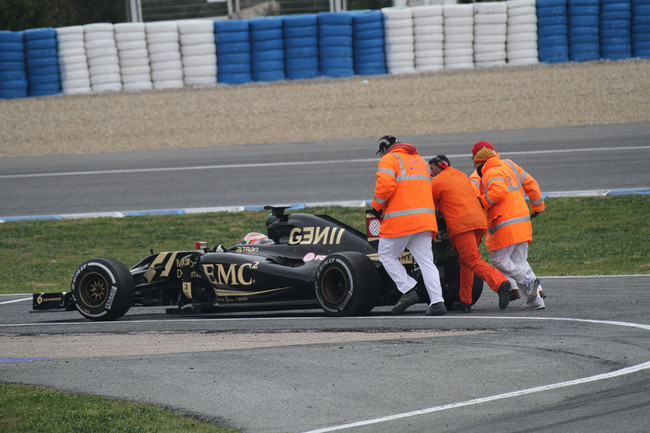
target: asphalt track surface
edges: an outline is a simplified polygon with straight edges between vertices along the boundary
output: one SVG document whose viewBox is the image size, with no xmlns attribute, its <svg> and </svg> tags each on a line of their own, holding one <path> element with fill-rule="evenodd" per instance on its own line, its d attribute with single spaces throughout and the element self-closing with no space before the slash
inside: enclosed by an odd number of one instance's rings
<svg viewBox="0 0 650 433">
<path fill-rule="evenodd" d="M 547 310 L 522 312 L 519 300 L 504 311 L 498 310 L 496 294 L 485 292 L 471 314 L 451 313 L 442 317 L 423 317 L 425 305 L 416 305 L 398 317 L 381 308 L 362 318 L 329 318 L 318 310 L 259 314 L 228 314 L 193 317 L 167 316 L 160 308 L 135 308 L 117 322 L 92 323 L 75 312 L 30 313 L 30 301 L 23 295 L 0 295 L 0 382 L 36 384 L 73 392 L 94 394 L 167 406 L 249 432 L 496 432 L 648 432 L 650 400 L 650 275 L 609 277 L 543 277 Z M 371 196 L 377 159 L 373 157 L 374 139 L 345 142 L 301 143 L 84 156 L 13 158 L 0 160 L 0 215 L 40 215 L 280 203 L 364 200 Z M 469 147 L 481 138 L 492 141 L 503 156 L 513 158 L 531 172 L 546 191 L 570 191 L 648 188 L 649 123 L 566 128 L 400 137 L 417 145 L 424 157 L 446 152 L 459 169 L 470 172 Z"/>
<path fill-rule="evenodd" d="M 361 318 L 329 318 L 317 310 L 258 314 L 228 314 L 193 317 L 165 316 L 161 309 L 134 308 L 119 322 L 90 323 L 75 312 L 28 313 L 30 303 L 20 296 L 0 295 L 0 381 L 41 385 L 78 393 L 90 393 L 166 406 L 250 432 L 463 432 L 647 432 L 650 424 L 650 275 L 610 277 L 543 277 L 547 310 L 522 311 L 518 300 L 504 311 L 498 310 L 496 294 L 484 292 L 471 314 L 451 313 L 441 317 L 424 317 L 424 303 L 413 307 L 397 317 L 381 309 Z M 38 342 L 16 359 L 6 349 L 27 338 Z M 124 351 L 132 338 L 140 336 L 138 353 Z M 68 345 L 44 353 L 51 342 Z M 200 337 L 202 344 L 194 345 L 193 340 Z M 172 339 L 181 335 L 181 343 Z"/>
<path fill-rule="evenodd" d="M 171 209 L 193 209 L 274 204 L 317 203 L 371 200 L 378 160 L 375 155 L 377 138 L 324 142 L 301 142 L 89 155 L 0 158 L 0 219 L 11 217 Z M 544 192 L 621 189 L 650 187 L 648 164 L 650 160 L 650 122 L 642 123 L 586 126 L 397 137 L 418 146 L 421 155 L 427 158 L 437 154 L 447 154 L 454 166 L 468 174 L 472 171 L 470 149 L 477 140 L 490 140 L 503 157 L 514 159 L 536 178 Z"/>
</svg>

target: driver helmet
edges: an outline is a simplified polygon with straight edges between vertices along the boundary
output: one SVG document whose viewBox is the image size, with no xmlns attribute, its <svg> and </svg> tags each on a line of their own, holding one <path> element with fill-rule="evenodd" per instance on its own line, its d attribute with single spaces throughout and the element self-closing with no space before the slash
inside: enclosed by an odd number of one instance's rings
<svg viewBox="0 0 650 433">
<path fill-rule="evenodd" d="M 261 233 L 257 232 L 250 232 L 243 237 L 240 242 L 242 244 L 274 244 L 275 242 L 267 236 Z"/>
</svg>

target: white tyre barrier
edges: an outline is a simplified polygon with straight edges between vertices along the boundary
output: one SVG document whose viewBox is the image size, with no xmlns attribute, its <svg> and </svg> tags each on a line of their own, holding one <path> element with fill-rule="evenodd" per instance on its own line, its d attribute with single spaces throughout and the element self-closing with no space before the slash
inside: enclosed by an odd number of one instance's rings
<svg viewBox="0 0 650 433">
<path fill-rule="evenodd" d="M 444 21 L 442 7 L 441 5 L 431 5 L 412 8 L 414 41 L 414 50 L 415 56 L 414 63 L 416 71 L 421 72 L 425 72 L 441 70 L 444 68 Z"/>
<path fill-rule="evenodd" d="M 178 22 L 174 21 L 161 21 L 159 22 L 149 22 L 145 23 L 145 31 L 148 51 L 150 60 L 152 83 L 154 89 L 165 89 L 180 88 L 184 87 L 183 74 L 180 50 L 180 40 L 179 35 Z"/>
<path fill-rule="evenodd" d="M 122 90 L 121 77 L 119 71 L 119 61 L 114 34 L 114 28 L 113 24 L 107 23 L 96 23 L 84 25 L 84 40 L 86 48 L 86 54 L 88 61 L 90 82 L 92 92 L 117 91 Z"/>
<path fill-rule="evenodd" d="M 473 49 L 474 19 L 474 9 L 472 4 L 445 4 L 443 6 L 444 56 L 444 65 L 445 69 L 465 69 L 474 67 Z"/>
<path fill-rule="evenodd" d="M 484 67 L 501 66 L 506 64 L 507 16 L 507 6 L 505 2 L 474 3 L 474 62 L 477 67 Z"/>
<path fill-rule="evenodd" d="M 191 87 L 208 86 L 215 86 L 217 83 L 217 60 L 213 21 L 209 20 L 189 20 L 185 21 L 179 21 L 179 33 L 180 49 L 183 73 L 183 78 L 185 86 Z"/>
<path fill-rule="evenodd" d="M 416 72 L 415 65 L 415 38 L 413 32 L 413 20 L 412 9 L 408 8 L 389 8 L 381 8 L 384 18 L 384 30 L 386 61 L 387 70 L 389 74 L 403 74 Z"/>
<path fill-rule="evenodd" d="M 136 91 L 149 90 L 153 88 L 149 58 L 149 54 L 146 36 L 146 27 L 144 23 L 120 23 L 114 25 L 116 43 L 120 65 L 120 72 L 124 90 L 129 91 Z"/>
<path fill-rule="evenodd" d="M 56 29 L 58 45 L 58 58 L 59 72 L 62 92 L 66 94 L 75 94 L 90 93 L 91 89 L 90 76 L 84 40 L 84 28 L 81 26 L 70 26 Z"/>
<path fill-rule="evenodd" d="M 537 12 L 535 0 L 514 0 L 506 2 L 508 19 L 507 23 L 506 46 L 506 56 L 508 64 L 517 65 L 537 64 L 539 56 L 537 38 Z"/>
</svg>

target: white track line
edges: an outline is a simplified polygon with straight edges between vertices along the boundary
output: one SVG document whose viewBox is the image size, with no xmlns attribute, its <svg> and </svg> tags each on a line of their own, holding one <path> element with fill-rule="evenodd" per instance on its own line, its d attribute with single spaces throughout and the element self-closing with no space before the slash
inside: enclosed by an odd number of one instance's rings
<svg viewBox="0 0 650 433">
<path fill-rule="evenodd" d="M 474 399 L 462 402 L 454 403 L 383 417 L 312 430 L 304 433 L 324 433 L 391 421 L 451 409 L 480 404 L 493 401 L 525 395 L 565 387 L 617 377 L 640 371 L 646 369 L 650 369 L 650 361 L 644 363 L 614 371 L 578 379 L 526 389 L 497 395 Z"/>
<path fill-rule="evenodd" d="M 328 160 L 318 161 L 292 161 L 260 163 L 222 164 L 215 165 L 193 166 L 165 167 L 103 170 L 64 172 L 18 174 L 0 175 L 0 179 L 32 178 L 45 177 L 78 176 L 108 174 L 120 174 L 154 172 L 190 171 L 241 168 L 261 168 L 283 166 L 295 166 L 335 164 L 354 164 L 371 162 L 376 163 L 378 158 L 365 158 L 361 159 Z M 613 151 L 650 149 L 650 146 L 628 146 L 626 147 L 601 147 L 574 149 L 564 149 L 508 152 L 500 152 L 502 156 L 515 155 L 549 154 L 564 153 L 576 153 L 600 151 Z M 455 158 L 468 157 L 471 155 L 464 153 L 462 154 L 451 154 L 446 156 Z"/>
<path fill-rule="evenodd" d="M 0 305 L 2 305 L 14 303 L 27 301 L 31 301 L 33 299 L 30 297 L 28 298 L 24 298 L 7 301 L 4 301 L 0 302 Z"/>
<path fill-rule="evenodd" d="M 490 396 L 418 410 L 350 423 L 327 427 L 308 431 L 303 433 L 324 433 L 348 429 L 363 426 L 382 423 L 441 411 L 463 407 L 540 392 L 581 384 L 613 378 L 633 373 L 650 368 L 650 361 L 610 372 L 562 382 L 540 386 L 512 392 Z M 462 319 L 471 319 L 542 320 L 567 321 L 602 324 L 640 328 L 646 330 L 650 330 L 650 325 L 625 322 L 566 318 L 524 317 L 513 317 L 471 316 Z"/>
</svg>

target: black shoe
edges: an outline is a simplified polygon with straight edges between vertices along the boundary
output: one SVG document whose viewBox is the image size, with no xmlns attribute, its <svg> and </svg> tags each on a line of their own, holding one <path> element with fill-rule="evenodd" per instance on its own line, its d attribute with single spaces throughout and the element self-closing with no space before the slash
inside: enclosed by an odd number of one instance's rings
<svg viewBox="0 0 650 433">
<path fill-rule="evenodd" d="M 398 314 L 404 312 L 406 309 L 420 301 L 419 296 L 415 288 L 414 288 L 403 294 L 399 300 L 396 304 L 390 311 L 394 314 Z"/>
<path fill-rule="evenodd" d="M 499 308 L 502 310 L 506 309 L 509 303 L 510 299 L 510 290 L 511 286 L 509 281 L 505 281 L 498 287 L 499 304 Z"/>
<path fill-rule="evenodd" d="M 426 316 L 440 316 L 446 314 L 447 312 L 446 308 L 443 302 L 439 302 L 433 304 L 429 306 L 425 313 Z"/>
<path fill-rule="evenodd" d="M 471 311 L 471 305 L 463 302 L 461 301 L 457 301 L 452 304 L 452 310 L 461 312 L 466 313 L 470 313 Z"/>
</svg>

